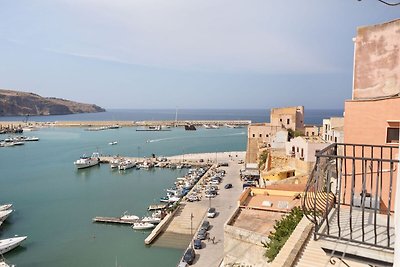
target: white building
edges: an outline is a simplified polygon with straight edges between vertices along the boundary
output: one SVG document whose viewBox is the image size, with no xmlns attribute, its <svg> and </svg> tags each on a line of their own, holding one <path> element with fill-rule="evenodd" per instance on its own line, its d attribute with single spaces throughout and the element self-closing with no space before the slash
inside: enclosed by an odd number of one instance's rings
<svg viewBox="0 0 400 267">
<path fill-rule="evenodd" d="M 286 154 L 304 162 L 315 162 L 316 158 L 315 157 L 315 153 L 329 145 L 328 143 L 317 136 L 313 137 L 308 137 L 300 136 L 290 140 L 290 141 L 286 143 Z"/>
<path fill-rule="evenodd" d="M 344 118 L 342 117 L 332 117 L 329 119 L 323 119 L 322 139 L 330 143 L 343 143 L 344 141 Z"/>
</svg>

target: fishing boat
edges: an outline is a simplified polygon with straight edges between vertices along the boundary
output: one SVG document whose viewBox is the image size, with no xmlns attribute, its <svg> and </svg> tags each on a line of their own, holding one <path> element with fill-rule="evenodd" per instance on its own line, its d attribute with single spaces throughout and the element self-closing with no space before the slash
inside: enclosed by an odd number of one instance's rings
<svg viewBox="0 0 400 267">
<path fill-rule="evenodd" d="M 122 158 L 118 158 L 117 157 L 113 158 L 110 162 L 110 168 L 115 169 L 113 168 L 118 168 L 121 162 L 125 160 Z"/>
<path fill-rule="evenodd" d="M 8 216 L 12 213 L 13 210 L 2 210 L 4 211 L 0 211 L 0 221 L 2 222 L 6 220 Z"/>
<path fill-rule="evenodd" d="M 151 223 L 143 222 L 136 222 L 138 223 L 134 223 L 132 227 L 135 230 L 142 230 L 151 229 L 155 227 L 155 225 Z"/>
<path fill-rule="evenodd" d="M 11 204 L 2 204 L 4 205 L 0 205 L 0 211 L 8 210 L 8 209 L 12 208 L 13 205 Z"/>
<path fill-rule="evenodd" d="M 84 155 L 74 162 L 74 165 L 79 169 L 87 168 L 93 166 L 98 165 L 100 161 L 100 157 L 99 153 L 95 152 L 96 153 L 93 153 L 91 157 Z"/>
<path fill-rule="evenodd" d="M 5 239 L 0 240 L 0 255 L 3 254 L 4 254 L 9 251 L 20 245 L 27 237 L 28 236 L 23 236 L 21 237 L 17 237 Z"/>
<path fill-rule="evenodd" d="M 119 164 L 118 169 L 121 170 L 126 170 L 132 168 L 136 166 L 136 163 L 128 159 L 127 159 L 123 161 Z"/>
</svg>

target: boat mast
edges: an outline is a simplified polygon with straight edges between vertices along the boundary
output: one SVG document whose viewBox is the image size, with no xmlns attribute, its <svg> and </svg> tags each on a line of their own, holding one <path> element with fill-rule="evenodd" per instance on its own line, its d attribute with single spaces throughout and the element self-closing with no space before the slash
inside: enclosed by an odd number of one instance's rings
<svg viewBox="0 0 400 267">
<path fill-rule="evenodd" d="M 176 107 L 175 121 L 175 127 L 177 127 L 178 113 L 178 108 Z"/>
</svg>

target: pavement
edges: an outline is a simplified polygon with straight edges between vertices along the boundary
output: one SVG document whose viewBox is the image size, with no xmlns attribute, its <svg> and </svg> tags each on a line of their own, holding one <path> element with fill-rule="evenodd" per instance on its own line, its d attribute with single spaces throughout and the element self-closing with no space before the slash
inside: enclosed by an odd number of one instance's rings
<svg viewBox="0 0 400 267">
<path fill-rule="evenodd" d="M 202 249 L 196 249 L 196 257 L 192 266 L 208 266 L 206 267 L 220 266 L 224 256 L 224 225 L 233 213 L 238 204 L 238 199 L 242 191 L 242 183 L 240 180 L 239 171 L 244 165 L 237 162 L 244 159 L 241 157 L 235 158 L 228 160 L 229 166 L 227 167 L 219 167 L 219 169 L 225 170 L 226 174 L 219 186 L 219 195 L 211 200 L 204 198 L 198 203 L 200 203 L 208 208 L 210 205 L 216 209 L 217 213 L 216 217 L 212 218 L 206 218 L 206 213 L 203 218 L 207 219 L 210 223 L 209 235 L 207 236 L 211 239 L 202 240 Z M 230 183 L 234 186 L 230 189 L 225 189 L 224 187 L 227 183 Z M 193 232 L 196 234 L 197 231 Z"/>
</svg>

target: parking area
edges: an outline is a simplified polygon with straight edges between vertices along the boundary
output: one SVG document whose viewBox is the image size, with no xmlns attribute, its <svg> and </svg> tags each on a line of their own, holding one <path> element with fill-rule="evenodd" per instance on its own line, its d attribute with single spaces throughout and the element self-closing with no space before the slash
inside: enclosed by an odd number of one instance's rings
<svg viewBox="0 0 400 267">
<path fill-rule="evenodd" d="M 201 241 L 201 249 L 195 249 L 196 257 L 192 266 L 219 266 L 223 258 L 224 250 L 224 224 L 234 211 L 237 206 L 238 198 L 242 191 L 242 182 L 240 181 L 239 170 L 243 165 L 238 163 L 241 158 L 229 160 L 229 166 L 221 167 L 217 168 L 220 170 L 225 170 L 225 176 L 219 185 L 218 195 L 214 197 L 210 198 L 203 197 L 200 203 L 208 209 L 210 207 L 215 208 L 215 216 L 210 218 L 207 217 L 207 212 L 203 217 L 210 222 L 210 226 L 207 232 L 207 237 Z M 224 188 L 226 184 L 232 184 L 232 188 Z"/>
</svg>

